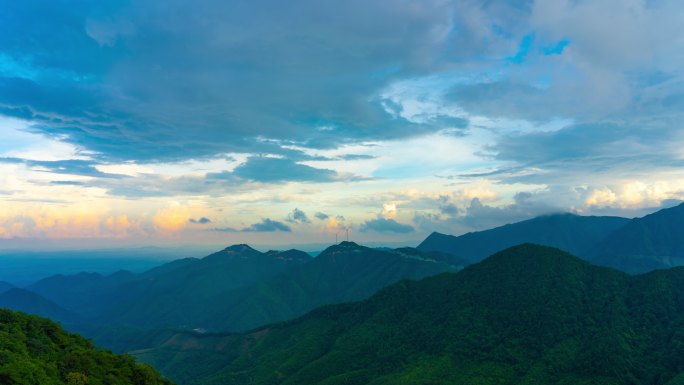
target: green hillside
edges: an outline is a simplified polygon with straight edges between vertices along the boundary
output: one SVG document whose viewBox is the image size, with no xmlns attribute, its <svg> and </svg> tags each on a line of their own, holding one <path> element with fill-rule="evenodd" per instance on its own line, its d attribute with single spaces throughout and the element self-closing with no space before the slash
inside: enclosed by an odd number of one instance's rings
<svg viewBox="0 0 684 385">
<path fill-rule="evenodd" d="M 460 268 L 466 262 L 450 254 L 421 252 L 411 248 L 374 250 L 349 242 L 343 242 L 327 249 L 315 258 L 299 250 L 259 252 L 246 245 L 235 245 L 201 259 L 190 258 L 171 262 L 140 274 L 120 272 L 108 276 L 86 273 L 69 276 L 60 275 L 44 279 L 28 287 L 79 317 L 66 317 L 55 311 L 46 312 L 47 306 L 20 307 L 44 316 L 53 317 L 75 331 L 94 339 L 98 344 L 119 352 L 157 345 L 168 337 L 171 330 L 243 331 L 267 324 L 298 317 L 320 305 L 364 299 L 386 286 L 406 278 L 416 279 Z M 15 301 L 13 306 L 19 308 L 22 304 Z"/>
<path fill-rule="evenodd" d="M 381 291 L 366 301 L 320 308 L 297 320 L 265 327 L 240 335 L 195 335 L 181 332 L 158 348 L 136 353 L 182 384 L 278 384 L 339 385 L 522 384 L 677 384 L 684 376 L 684 268 L 661 271 L 635 277 L 607 268 L 594 266 L 555 248 L 526 244 L 508 249 L 457 273 L 447 273 L 419 281 L 403 281 Z"/>
<path fill-rule="evenodd" d="M 149 366 L 138 364 L 129 356 L 119 356 L 96 348 L 88 341 L 77 335 L 67 333 L 58 325 L 48 320 L 15 312 L 5 309 L 0 309 L 0 384 L 7 385 L 132 385 L 146 385 L 171 384 L 171 382 L 162 378 Z"/>
<path fill-rule="evenodd" d="M 200 326 L 207 329 L 218 331 L 243 331 L 267 324 L 300 316 L 321 305 L 365 299 L 379 290 L 402 279 L 418 279 L 448 271 L 453 271 L 457 268 L 432 258 L 433 254 L 426 254 L 410 248 L 381 250 L 365 247 L 352 242 L 343 242 L 327 249 L 311 261 L 270 279 L 232 291 L 223 297 L 221 301 L 204 311 L 205 317 Z"/>
</svg>

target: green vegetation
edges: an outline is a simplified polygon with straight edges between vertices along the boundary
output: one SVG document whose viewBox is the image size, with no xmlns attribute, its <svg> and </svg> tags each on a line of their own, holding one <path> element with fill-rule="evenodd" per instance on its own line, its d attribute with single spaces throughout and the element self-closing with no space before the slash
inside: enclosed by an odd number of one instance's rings
<svg viewBox="0 0 684 385">
<path fill-rule="evenodd" d="M 141 274 L 121 272 L 108 276 L 84 273 L 73 276 L 55 276 L 40 281 L 28 288 L 45 297 L 23 295 L 24 300 L 12 301 L 18 293 L 5 299 L 8 305 L 53 318 L 70 328 L 91 338 L 100 345 L 120 352 L 156 346 L 167 338 L 171 330 L 243 331 L 267 324 L 298 317 L 320 305 L 364 299 L 386 286 L 406 278 L 417 279 L 460 268 L 451 264 L 464 262 L 456 257 L 439 253 L 424 253 L 410 248 L 378 250 L 360 246 L 351 242 L 344 242 L 329 248 L 315 258 L 298 250 L 260 252 L 245 245 L 235 245 L 201 259 L 183 259 L 166 264 Z M 69 311 L 56 311 L 61 306 Z M 48 299 L 56 303 L 50 308 Z M 0 306 L 4 298 L 0 294 Z"/>
<path fill-rule="evenodd" d="M 150 385 L 172 384 L 163 378 L 148 366 L 136 363 L 130 356 L 119 356 L 106 351 L 98 350 L 88 341 L 77 335 L 67 333 L 58 325 L 48 320 L 0 308 L 0 384 L 9 385 Z"/>
<path fill-rule="evenodd" d="M 474 384 L 635 384 L 680 384 L 684 374 L 684 267 L 634 277 L 611 269 L 595 266 L 554 248 L 526 244 L 508 249 L 457 273 L 446 273 L 419 281 L 402 281 L 361 302 L 322 307 L 299 319 L 258 329 L 242 335 L 197 335 L 179 332 L 159 348 L 137 353 L 141 359 L 155 364 L 162 372 L 184 384 L 401 385 Z M 203 364 L 204 352 L 211 352 L 211 361 L 204 372 L 197 369 Z"/>
<path fill-rule="evenodd" d="M 243 287 L 224 296 L 221 302 L 204 310 L 203 326 L 211 330 L 230 331 L 243 331 L 267 324 L 294 318 L 322 305 L 365 299 L 379 290 L 402 279 L 417 279 L 456 269 L 448 264 L 432 259 L 430 254 L 421 253 L 415 249 L 381 250 L 364 247 L 352 242 L 344 242 L 330 247 L 310 262 L 292 269 L 271 279 Z"/>
</svg>

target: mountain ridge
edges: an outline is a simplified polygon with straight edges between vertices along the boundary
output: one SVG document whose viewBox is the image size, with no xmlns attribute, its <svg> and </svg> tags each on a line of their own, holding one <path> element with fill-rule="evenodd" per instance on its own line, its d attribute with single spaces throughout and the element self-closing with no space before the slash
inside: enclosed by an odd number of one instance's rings
<svg viewBox="0 0 684 385">
<path fill-rule="evenodd" d="M 619 267 L 624 270 L 633 273 L 684 265 L 684 203 L 673 207 L 664 209 L 642 217 L 633 219 L 624 226 L 607 236 L 588 252 L 588 257 L 601 264 Z"/>
<path fill-rule="evenodd" d="M 171 330 L 240 331 L 299 316 L 320 305 L 363 299 L 380 289 L 399 280 L 409 278 L 415 279 L 461 268 L 464 263 L 458 257 L 434 252 L 425 253 L 411 248 L 375 250 L 349 241 L 330 246 L 315 258 L 300 250 L 270 251 L 262 253 L 244 244 L 232 245 L 205 257 L 176 260 L 139 274 L 119 272 L 105 276 L 87 273 L 70 276 L 58 275 L 41 280 L 27 288 L 82 317 L 74 329 L 115 351 L 135 349 L 157 342 Z M 59 322 L 71 321 L 55 317 Z"/>
<path fill-rule="evenodd" d="M 320 307 L 297 319 L 265 326 L 243 334 L 193 336 L 189 334 L 178 335 L 165 346 L 135 354 L 174 377 L 180 362 L 190 365 L 202 355 L 202 345 L 212 346 L 211 374 L 191 372 L 198 376 L 193 380 L 181 375 L 183 384 L 312 384 L 435 385 L 444 383 L 517 384 L 561 383 L 584 384 L 674 384 L 675 377 L 684 375 L 684 357 L 674 353 L 684 341 L 684 335 L 674 333 L 684 322 L 684 269 L 672 269 L 634 276 L 606 267 L 596 266 L 555 248 L 524 243 L 497 253 L 456 273 L 444 273 L 417 281 L 402 281 L 384 289 L 364 301 Z"/>
<path fill-rule="evenodd" d="M 460 236 L 453 236 L 434 232 L 416 247 L 423 251 L 436 251 L 452 253 L 468 259 L 472 262 L 476 262 L 492 254 L 504 249 L 521 243 L 530 242 L 560 248 L 576 255 L 583 255 L 600 240 L 613 231 L 628 223 L 629 219 L 617 217 L 581 216 L 569 213 L 561 213 L 541 216 L 526 220 L 501 226 L 491 229 L 467 233 Z"/>
</svg>

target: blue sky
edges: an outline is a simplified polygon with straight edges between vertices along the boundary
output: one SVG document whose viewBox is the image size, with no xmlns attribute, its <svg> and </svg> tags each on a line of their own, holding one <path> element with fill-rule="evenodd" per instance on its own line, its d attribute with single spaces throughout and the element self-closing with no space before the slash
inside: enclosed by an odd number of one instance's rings
<svg viewBox="0 0 684 385">
<path fill-rule="evenodd" d="M 641 215 L 683 198 L 684 37 L 680 39 L 684 8 L 679 1 L 598 0 L 492 1 L 289 1 L 28 1 L 0 3 L 0 197 L 0 247 L 26 244 L 81 245 L 251 242 L 278 245 L 327 242 L 349 227 L 358 241 L 417 242 L 433 231 L 459 234 L 553 212 L 568 211 L 583 214 Z"/>
</svg>

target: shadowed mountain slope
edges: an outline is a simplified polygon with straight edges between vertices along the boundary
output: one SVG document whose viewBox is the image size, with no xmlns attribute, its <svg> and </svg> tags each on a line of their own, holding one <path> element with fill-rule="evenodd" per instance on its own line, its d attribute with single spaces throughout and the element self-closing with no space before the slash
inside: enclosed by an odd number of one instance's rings
<svg viewBox="0 0 684 385">
<path fill-rule="evenodd" d="M 662 268 L 684 265 L 684 203 L 675 207 L 664 209 L 643 217 L 634 219 L 621 228 L 610 234 L 587 253 L 587 257 L 599 264 L 615 267 L 631 273 L 637 273 Z"/>
<path fill-rule="evenodd" d="M 2 307 L 22 312 L 52 319 L 58 321 L 63 324 L 71 324 L 81 321 L 78 315 L 63 308 L 51 301 L 33 292 L 23 289 L 17 288 L 13 288 L 0 294 L 0 307 Z"/>
<path fill-rule="evenodd" d="M 296 320 L 264 327 L 245 334 L 204 334 L 178 333 L 157 348 L 135 353 L 182 384 L 314 384 L 433 385 L 449 383 L 486 384 L 676 384 L 683 377 L 684 315 L 684 269 L 680 268 L 634 276 L 591 264 L 554 248 L 525 244 L 500 252 L 457 273 L 448 273 L 418 281 L 403 281 L 381 291 L 365 301 L 319 308 Z"/>
<path fill-rule="evenodd" d="M 459 236 L 454 236 L 437 233 L 433 233 L 424 240 L 417 248 L 423 251 L 437 251 L 455 254 L 468 259 L 472 262 L 478 261 L 498 251 L 526 242 L 555 247 L 579 256 L 583 256 L 601 240 L 614 231 L 628 223 L 629 219 L 617 217 L 580 216 L 567 213 L 543 216 L 487 230 L 469 233 Z"/>
<path fill-rule="evenodd" d="M 381 289 L 402 279 L 417 279 L 457 269 L 445 263 L 434 260 L 430 254 L 421 253 L 415 249 L 381 250 L 361 246 L 352 242 L 343 242 L 327 249 L 311 261 L 265 281 L 243 287 L 225 296 L 223 302 L 217 302 L 211 312 L 207 313 L 202 327 L 213 330 L 234 331 L 246 330 L 269 323 L 290 319 L 299 316 L 316 307 L 323 305 L 364 299 Z"/>
</svg>

